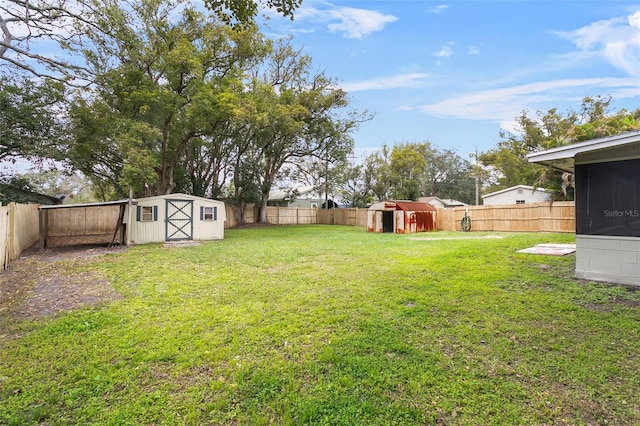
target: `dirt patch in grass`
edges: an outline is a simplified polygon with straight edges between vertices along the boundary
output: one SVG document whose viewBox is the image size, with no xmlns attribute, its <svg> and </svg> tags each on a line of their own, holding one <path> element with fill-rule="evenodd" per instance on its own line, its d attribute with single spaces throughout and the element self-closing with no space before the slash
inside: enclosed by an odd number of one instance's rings
<svg viewBox="0 0 640 426">
<path fill-rule="evenodd" d="M 248 223 L 238 224 L 228 229 L 239 229 L 256 228 L 260 228 L 269 227 L 280 226 L 267 222 L 251 222 L 253 223 Z"/>
<path fill-rule="evenodd" d="M 605 312 L 610 311 L 615 307 L 620 308 L 631 308 L 636 309 L 640 308 L 640 300 L 632 300 L 626 299 L 622 297 L 609 297 L 606 301 L 598 303 L 591 302 L 587 303 L 583 303 L 583 306 L 588 309 L 601 312 Z"/>
<path fill-rule="evenodd" d="M 447 240 L 451 241 L 456 240 L 487 240 L 498 239 L 502 239 L 505 237 L 498 235 L 471 236 L 465 235 L 450 237 L 412 237 L 408 239 L 418 241 L 443 241 Z"/>
<path fill-rule="evenodd" d="M 171 248 L 190 247 L 202 245 L 200 241 L 188 240 L 186 241 L 172 241 L 163 243 L 163 247 L 166 248 Z"/>
<path fill-rule="evenodd" d="M 37 246 L 25 251 L 21 257 L 12 263 L 6 271 L 0 272 L 0 318 L 3 323 L 10 323 L 18 320 L 39 318 L 123 298 L 106 279 L 94 273 L 87 272 L 74 274 L 67 271 L 69 263 L 65 261 L 82 261 L 95 257 L 124 251 L 124 247 L 110 247 L 90 245 L 57 247 L 40 251 Z M 0 339 L 7 336 L 0 335 Z"/>
</svg>

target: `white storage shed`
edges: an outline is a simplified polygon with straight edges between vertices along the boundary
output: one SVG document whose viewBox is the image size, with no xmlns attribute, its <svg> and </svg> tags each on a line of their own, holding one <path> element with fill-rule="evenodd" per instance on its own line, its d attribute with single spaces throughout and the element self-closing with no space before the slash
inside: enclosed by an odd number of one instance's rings
<svg viewBox="0 0 640 426">
<path fill-rule="evenodd" d="M 143 244 L 153 242 L 192 240 L 211 240 L 224 238 L 224 223 L 226 219 L 225 206 L 223 202 L 190 195 L 177 193 L 138 199 L 130 215 L 132 223 L 127 228 L 130 233 L 130 240 L 132 244 Z"/>
</svg>

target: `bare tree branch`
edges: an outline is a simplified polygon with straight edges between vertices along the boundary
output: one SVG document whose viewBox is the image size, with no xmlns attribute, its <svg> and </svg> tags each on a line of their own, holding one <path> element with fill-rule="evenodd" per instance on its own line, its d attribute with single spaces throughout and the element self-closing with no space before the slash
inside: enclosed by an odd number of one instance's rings
<svg viewBox="0 0 640 426">
<path fill-rule="evenodd" d="M 62 50 L 71 46 L 75 42 L 78 47 L 82 45 L 83 30 L 89 27 L 95 29 L 99 28 L 92 22 L 91 6 L 84 0 L 5 0 L 0 5 L 0 62 L 11 68 L 24 71 L 38 77 L 46 77 L 75 86 L 85 86 L 91 75 L 89 69 L 78 64 L 58 58 L 53 54 L 47 54 L 36 48 L 36 41 L 52 42 Z"/>
</svg>

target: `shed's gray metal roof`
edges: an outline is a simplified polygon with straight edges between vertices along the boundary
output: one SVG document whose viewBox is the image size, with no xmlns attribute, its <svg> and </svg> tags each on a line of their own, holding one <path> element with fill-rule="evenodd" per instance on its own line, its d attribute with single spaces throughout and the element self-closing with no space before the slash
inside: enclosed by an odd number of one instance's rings
<svg viewBox="0 0 640 426">
<path fill-rule="evenodd" d="M 529 154 L 527 156 L 529 162 L 542 164 L 564 171 L 573 173 L 575 157 L 578 154 L 609 149 L 633 143 L 640 143 L 640 131 L 636 131 L 618 135 L 602 138 L 587 141 Z"/>
<path fill-rule="evenodd" d="M 49 209 L 72 208 L 79 208 L 96 207 L 114 205 L 120 205 L 129 203 L 129 199 L 124 199 L 122 200 L 112 201 L 91 203 L 77 204 L 72 204 L 50 205 L 44 205 L 39 207 L 39 209 Z M 137 204 L 137 200 L 132 199 L 132 204 L 135 205 Z"/>
</svg>

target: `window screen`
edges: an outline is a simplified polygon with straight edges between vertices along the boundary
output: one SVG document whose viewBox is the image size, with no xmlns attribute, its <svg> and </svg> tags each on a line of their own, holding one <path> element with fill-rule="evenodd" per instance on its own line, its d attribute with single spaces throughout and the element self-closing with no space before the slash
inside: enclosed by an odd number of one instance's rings
<svg viewBox="0 0 640 426">
<path fill-rule="evenodd" d="M 158 213 L 157 206 L 137 206 L 136 213 L 136 221 L 157 221 L 157 215 Z"/>
<path fill-rule="evenodd" d="M 583 165 L 576 165 L 576 233 L 586 235 L 602 235 L 640 237 L 640 159 L 629 160 Z"/>
<path fill-rule="evenodd" d="M 203 207 L 203 215 L 202 220 L 208 221 L 212 221 L 213 219 L 213 207 Z"/>
<path fill-rule="evenodd" d="M 143 221 L 153 221 L 153 206 L 142 206 L 141 219 Z"/>
</svg>

